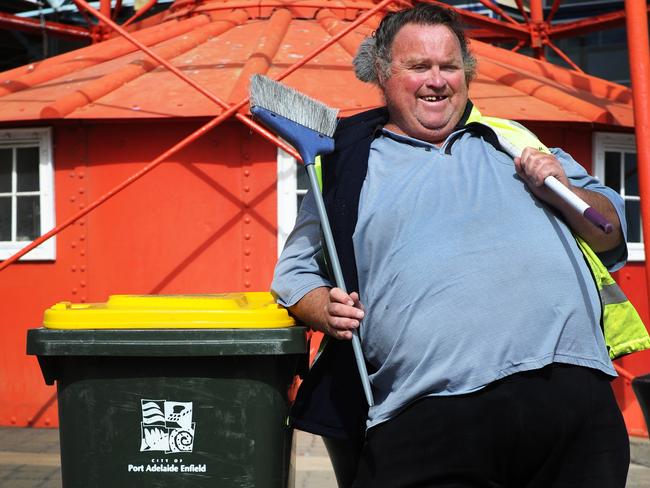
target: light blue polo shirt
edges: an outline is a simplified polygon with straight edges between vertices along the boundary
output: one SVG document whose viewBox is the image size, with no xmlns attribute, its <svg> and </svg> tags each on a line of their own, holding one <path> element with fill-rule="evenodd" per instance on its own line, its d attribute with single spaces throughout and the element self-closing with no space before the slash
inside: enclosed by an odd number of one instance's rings
<svg viewBox="0 0 650 488">
<path fill-rule="evenodd" d="M 427 395 L 455 395 L 473 392 L 496 380 L 517 372 L 539 368 L 554 362 L 585 366 L 615 376 L 600 328 L 601 306 L 591 274 L 566 224 L 531 194 L 515 173 L 513 160 L 472 134 L 464 133 L 452 146 L 451 155 L 431 144 L 385 131 L 372 143 L 366 176 L 360 198 L 358 220 L 353 238 L 361 299 L 367 310 L 360 332 L 363 354 L 376 370 L 370 377 L 376 404 L 369 412 L 368 428 L 391 418 L 410 402 Z M 276 268 L 272 289 L 281 304 L 289 307 L 316 286 L 331 286 L 324 271 L 317 214 L 312 196 L 306 197 L 293 230 Z M 614 203 L 625 231 L 623 200 L 614 191 L 600 184 L 562 150 L 552 150 L 561 162 L 572 185 L 603 193 Z M 621 267 L 626 254 L 620 250 L 605 257 L 606 265 Z"/>
</svg>

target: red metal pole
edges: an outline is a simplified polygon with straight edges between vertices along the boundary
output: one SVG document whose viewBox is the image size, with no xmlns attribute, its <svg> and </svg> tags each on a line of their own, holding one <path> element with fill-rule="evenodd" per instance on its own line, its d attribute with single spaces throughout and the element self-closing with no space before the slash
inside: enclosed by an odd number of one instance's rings
<svg viewBox="0 0 650 488">
<path fill-rule="evenodd" d="M 543 8 L 541 0 L 530 0 L 530 9 L 531 19 L 533 23 L 538 24 L 542 23 L 544 19 L 543 18 Z"/>
<path fill-rule="evenodd" d="M 562 51 L 549 39 L 544 39 L 544 44 L 548 46 L 559 56 L 568 64 L 572 67 L 572 69 L 581 73 L 585 72 L 576 64 Z"/>
<path fill-rule="evenodd" d="M 81 14 L 89 28 L 92 31 L 93 41 L 94 42 L 98 41 L 100 36 L 98 31 L 99 27 L 95 25 L 92 20 L 88 14 L 77 2 L 77 0 L 72 0 L 76 7 L 79 13 Z"/>
<path fill-rule="evenodd" d="M 562 37 L 575 37 L 598 31 L 609 29 L 624 25 L 626 20 L 626 14 L 625 10 L 612 12 L 579 20 L 574 22 L 568 22 L 554 25 L 549 27 L 551 36 L 555 39 Z M 650 6 L 646 9 L 650 12 Z"/>
<path fill-rule="evenodd" d="M 629 59 L 634 108 L 635 133 L 636 138 L 641 210 L 643 226 L 643 236 L 646 264 L 645 268 L 647 292 L 650 301 L 650 157 L 650 54 L 646 0 L 625 0 L 625 6 Z"/>
<path fill-rule="evenodd" d="M 522 24 L 506 22 L 488 17 L 484 15 L 474 13 L 460 8 L 456 8 L 445 3 L 435 0 L 424 0 L 428 3 L 454 9 L 454 10 L 465 23 L 472 26 L 476 26 L 484 29 L 489 32 L 494 32 L 499 34 L 499 36 L 510 37 L 514 39 L 529 39 L 530 37 L 528 26 Z M 520 2 L 521 0 L 516 0 Z"/>
<path fill-rule="evenodd" d="M 116 0 L 116 3 L 113 10 L 111 17 L 114 20 L 116 20 L 122 8 L 122 0 Z"/>
<path fill-rule="evenodd" d="M 531 46 L 537 59 L 545 60 L 544 47 L 542 39 L 542 35 L 544 23 L 542 1 L 540 0 L 530 0 L 531 26 Z"/>
<path fill-rule="evenodd" d="M 511 49 L 512 52 L 516 52 L 526 45 L 526 42 L 524 41 L 519 41 L 516 46 Z"/>
<path fill-rule="evenodd" d="M 515 0 L 517 6 L 524 20 L 527 24 L 530 24 L 530 18 L 527 13 L 524 5 L 523 4 L 522 0 Z"/>
<path fill-rule="evenodd" d="M 30 19 L 0 12 L 0 28 L 5 26 L 12 29 L 20 30 L 30 32 L 39 32 L 44 29 L 47 33 L 63 37 L 74 38 L 90 38 L 91 34 L 88 29 L 55 22 L 47 21 L 42 25 L 39 19 Z"/>
<path fill-rule="evenodd" d="M 100 11 L 104 16 L 109 17 L 111 16 L 111 0 L 101 0 L 100 3 Z"/>
<path fill-rule="evenodd" d="M 97 36 L 99 41 L 105 40 L 107 35 L 110 31 L 109 30 L 109 24 L 106 22 L 101 22 L 95 27 L 95 32 Z M 103 16 L 110 19 L 111 17 L 111 0 L 100 0 L 99 10 Z"/>
<path fill-rule="evenodd" d="M 155 6 L 158 0 L 149 0 L 149 2 L 141 8 L 132 16 L 123 23 L 123 27 L 126 27 L 148 12 L 151 8 Z"/>
<path fill-rule="evenodd" d="M 479 0 L 479 2 L 489 9 L 491 10 L 505 19 L 509 22 L 515 24 L 520 24 L 510 16 L 502 9 L 497 5 L 490 0 Z"/>
<path fill-rule="evenodd" d="M 554 2 L 548 15 L 547 14 L 546 22 L 550 25 L 551 21 L 559 8 L 561 1 L 562 0 L 554 0 Z"/>
</svg>

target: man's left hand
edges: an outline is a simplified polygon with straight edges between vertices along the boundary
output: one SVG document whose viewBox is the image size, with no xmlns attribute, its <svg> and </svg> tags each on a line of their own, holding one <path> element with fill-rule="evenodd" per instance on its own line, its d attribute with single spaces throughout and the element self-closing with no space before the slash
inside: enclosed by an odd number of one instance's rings
<svg viewBox="0 0 650 488">
<path fill-rule="evenodd" d="M 549 204 L 557 207 L 560 202 L 560 198 L 543 183 L 548 176 L 553 176 L 568 188 L 572 188 L 562 166 L 557 158 L 551 154 L 545 153 L 527 146 L 523 151 L 520 157 L 515 157 L 514 162 L 516 171 L 519 176 L 526 184 L 532 193 L 538 198 Z"/>
<path fill-rule="evenodd" d="M 613 205 L 604 195 L 571 185 L 561 164 L 555 156 L 528 147 L 523 150 L 521 156 L 514 159 L 515 168 L 518 175 L 536 197 L 560 212 L 571 229 L 587 241 L 594 251 L 601 252 L 614 248 L 620 244 L 623 238 L 619 219 Z M 549 176 L 553 176 L 584 201 L 603 215 L 615 227 L 612 233 L 606 234 L 588 221 L 583 216 L 545 185 L 544 180 Z"/>
</svg>

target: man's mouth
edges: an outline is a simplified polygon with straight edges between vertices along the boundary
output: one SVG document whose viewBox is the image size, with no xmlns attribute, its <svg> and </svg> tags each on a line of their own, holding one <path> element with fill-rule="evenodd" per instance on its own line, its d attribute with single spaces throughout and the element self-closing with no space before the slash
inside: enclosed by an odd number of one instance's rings
<svg viewBox="0 0 650 488">
<path fill-rule="evenodd" d="M 444 100 L 447 99 L 447 96 L 423 96 L 419 98 L 427 102 L 439 102 Z"/>
</svg>

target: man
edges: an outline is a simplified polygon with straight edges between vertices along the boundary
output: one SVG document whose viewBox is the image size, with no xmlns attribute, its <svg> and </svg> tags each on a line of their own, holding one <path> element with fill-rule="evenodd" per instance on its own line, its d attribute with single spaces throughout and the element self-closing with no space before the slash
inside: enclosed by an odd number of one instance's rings
<svg viewBox="0 0 650 488">
<path fill-rule="evenodd" d="M 562 150 L 545 153 L 529 147 L 514 162 L 477 124 L 467 124 L 472 108 L 467 89 L 476 67 L 454 13 L 440 7 L 424 4 L 386 16 L 356 60 L 361 79 L 377 82 L 385 97 L 386 107 L 341 121 L 336 135 L 337 149 L 323 161 L 323 190 L 349 293 L 333 287 L 328 275 L 313 199 L 308 194 L 276 269 L 272 290 L 295 317 L 333 339 L 302 386 L 292 415 L 296 427 L 324 435 L 341 485 L 360 487 L 607 487 L 624 487 L 629 461 L 627 434 L 608 381 L 615 376 L 600 329 L 601 306 L 592 277 L 573 236 L 581 236 L 609 267 L 621 267 L 626 257 L 621 197 L 597 182 Z M 550 174 L 606 216 L 616 229 L 605 235 L 542 185 Z M 348 340 L 357 329 L 370 373 L 375 405 L 365 412 Z M 361 424 L 365 418 L 367 430 L 357 465 Z M 351 448 L 349 454 L 341 454 L 340 446 Z"/>
</svg>

